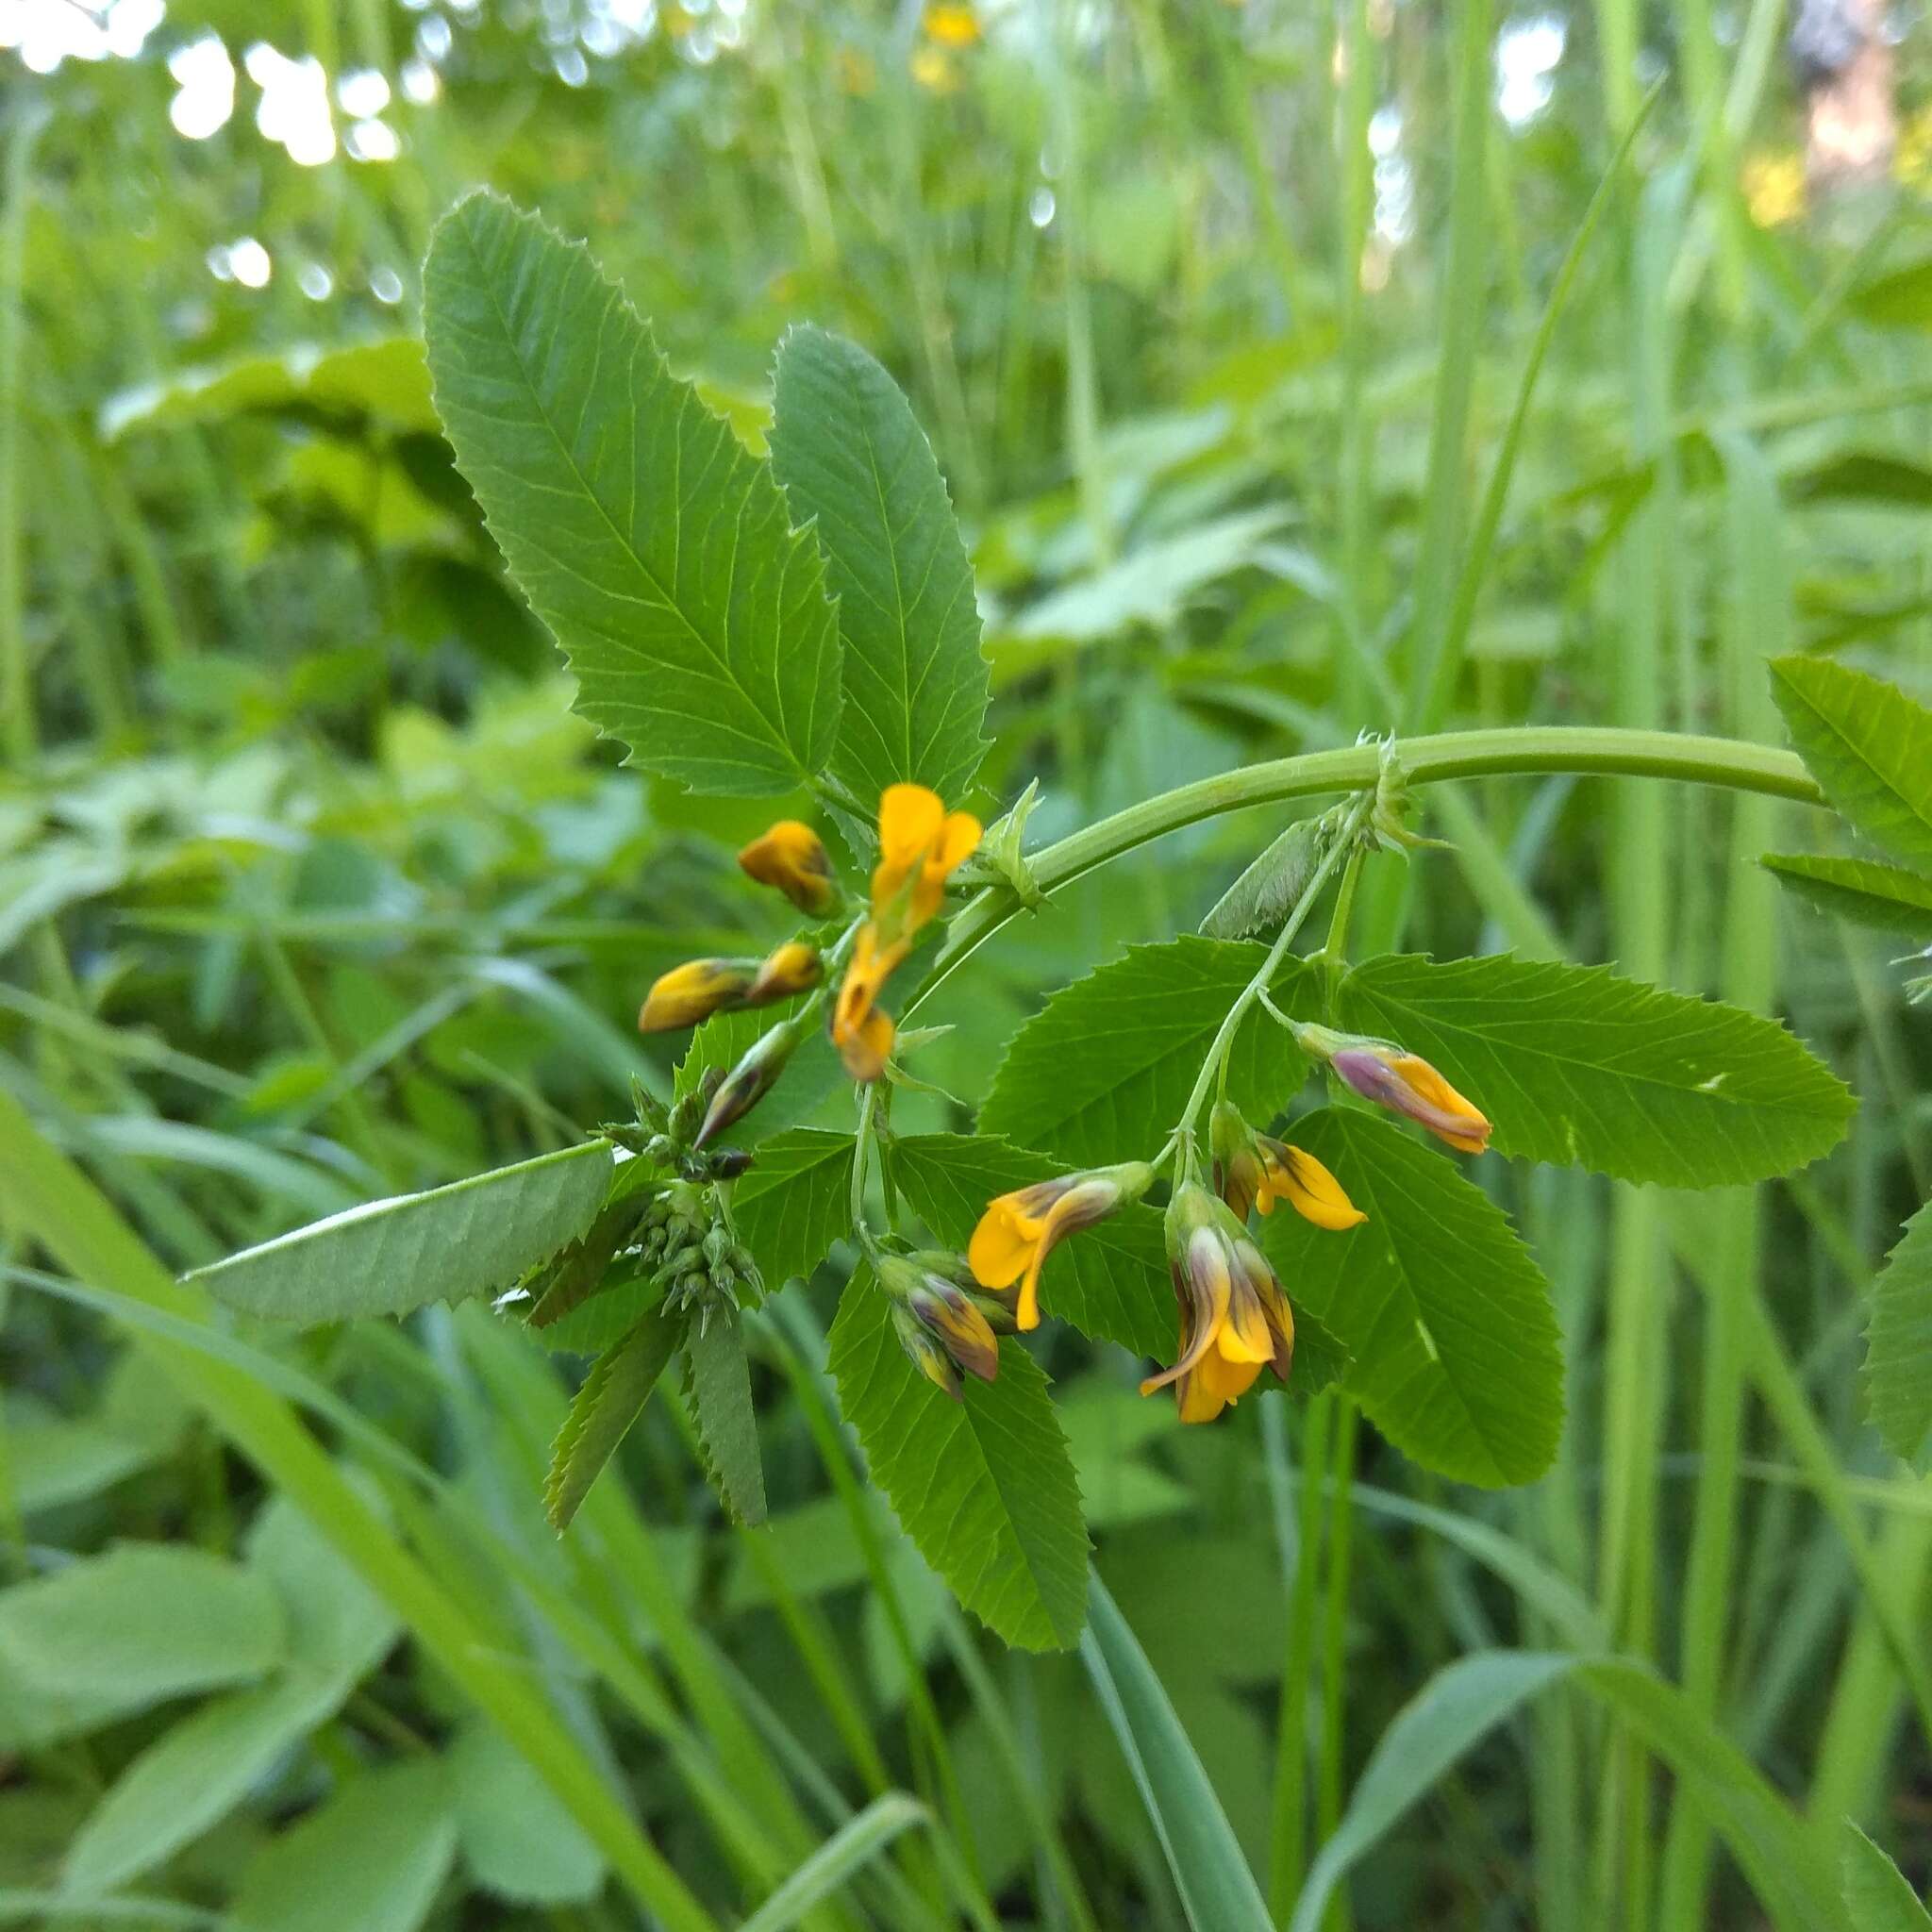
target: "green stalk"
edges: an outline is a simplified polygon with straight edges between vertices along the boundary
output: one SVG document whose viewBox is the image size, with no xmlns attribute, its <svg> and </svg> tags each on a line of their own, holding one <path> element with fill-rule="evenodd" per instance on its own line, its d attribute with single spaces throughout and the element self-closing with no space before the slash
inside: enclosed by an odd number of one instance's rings
<svg viewBox="0 0 1932 1932">
<path fill-rule="evenodd" d="M 22 391 L 25 234 L 30 207 L 29 184 L 33 146 L 46 116 L 36 104 L 22 107 L 17 83 L 13 96 L 19 116 L 6 153 L 6 218 L 0 232 L 0 712 L 9 761 L 23 771 L 35 752 L 37 734 L 25 621 L 24 514 L 21 494 L 25 428 Z"/>
<path fill-rule="evenodd" d="M 1325 1593 L 1322 1637 L 1323 1698 L 1321 1749 L 1317 1780 L 1317 1824 L 1324 1845 L 1333 1838 L 1342 1816 L 1345 1698 L 1344 1693 L 1346 1621 L 1352 1568 L 1353 1489 L 1359 1414 L 1346 1393 L 1338 1393 L 1331 1502 L 1326 1543 Z M 1338 1888 L 1324 1916 L 1327 1932 L 1347 1932 L 1352 1920 L 1345 1889 Z"/>
<path fill-rule="evenodd" d="M 1650 729 L 1541 726 L 1444 733 L 1401 741 L 1396 749 L 1411 784 L 1476 776 L 1560 773 L 1667 778 L 1759 792 L 1822 807 L 1822 795 L 1795 754 L 1729 740 Z M 1258 763 L 1186 784 L 1090 824 L 1027 859 L 1034 885 L 1049 892 L 1167 834 L 1230 811 L 1303 797 L 1341 794 L 1374 786 L 1382 765 L 1383 747 L 1368 743 Z M 954 916 L 934 965 L 906 1010 L 909 1015 L 974 952 L 1024 908 L 1018 891 L 1004 883 L 986 886 Z"/>
<path fill-rule="evenodd" d="M 640 1905 L 676 1932 L 717 1932 L 711 1917 L 640 1830 L 635 1819 L 517 1662 L 499 1657 L 486 1632 L 395 1539 L 283 1400 L 244 1372 L 176 1341 L 143 1332 L 136 1341 L 274 1486 L 291 1499 L 413 1632 L 426 1656 L 509 1737 L 596 1843 Z M 42 1139 L 12 1095 L 0 1089 L 0 1161 L 8 1174 L 9 1209 L 17 1224 L 78 1278 L 114 1287 L 144 1305 L 199 1325 L 211 1319 L 206 1295 L 177 1283 L 75 1166 Z"/>
</svg>

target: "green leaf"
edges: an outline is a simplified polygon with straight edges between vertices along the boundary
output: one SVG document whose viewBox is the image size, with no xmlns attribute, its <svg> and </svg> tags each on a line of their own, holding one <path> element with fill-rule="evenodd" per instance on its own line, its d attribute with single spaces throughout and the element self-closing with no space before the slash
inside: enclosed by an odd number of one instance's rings
<svg viewBox="0 0 1932 1932">
<path fill-rule="evenodd" d="M 1932 329 L 1932 258 L 1925 258 L 1861 283 L 1846 296 L 1847 311 L 1867 323 L 1882 326 L 1907 327 L 1921 330 Z"/>
<path fill-rule="evenodd" d="M 636 1420 L 677 1344 L 683 1323 L 654 1308 L 620 1341 L 598 1358 L 577 1391 L 556 1440 L 544 1488 L 545 1510 L 551 1524 L 559 1533 L 567 1527 L 591 1485 Z"/>
<path fill-rule="evenodd" d="M 665 1287 L 651 1274 L 626 1272 L 634 1263 L 614 1267 L 596 1294 L 554 1323 L 525 1330 L 543 1347 L 555 1353 L 597 1357 L 625 1338 L 642 1317 L 662 1300 Z"/>
<path fill-rule="evenodd" d="M 1159 1210 L 1135 1202 L 1061 1242 L 1047 1261 L 1041 1276 L 1042 1310 L 1048 1318 L 1064 1320 L 1092 1339 L 1116 1342 L 1145 1357 L 1160 1357 L 1174 1347 L 1177 1321 Z M 890 1155 L 893 1180 L 940 1241 L 963 1253 L 990 1199 L 1069 1170 L 1063 1164 L 991 1136 L 924 1135 L 893 1141 Z"/>
<path fill-rule="evenodd" d="M 1081 1642 L 1082 1659 L 1145 1805 L 1193 1932 L 1268 1932 L 1273 1922 L 1208 1776 L 1156 1671 L 1097 1574 L 1090 1575 L 1090 1625 Z"/>
<path fill-rule="evenodd" d="M 1177 1120 L 1226 1012 L 1265 958 L 1263 947 L 1186 936 L 1167 943 L 1140 946 L 1061 990 L 1012 1038 L 981 1111 L 980 1129 L 1082 1167 L 1154 1156 Z M 1286 1032 L 1257 1006 L 1236 1031 L 1227 1060 L 1226 1095 L 1260 1124 L 1285 1105 L 1304 1077 L 1307 1065 Z M 1307 969 L 1291 959 L 1274 984 L 1281 987 Z"/>
<path fill-rule="evenodd" d="M 1454 1478 L 1491 1487 L 1530 1481 L 1546 1470 L 1556 1452 L 1562 1418 L 1562 1358 L 1547 1283 L 1502 1212 L 1443 1156 L 1392 1124 L 1356 1108 L 1327 1108 L 1298 1122 L 1295 1141 L 1329 1167 L 1369 1221 L 1342 1234 L 1323 1230 L 1279 1210 L 1263 1225 L 1262 1241 L 1291 1298 L 1335 1334 L 1353 1358 L 1343 1382 L 1390 1441 L 1419 1464 Z"/>
<path fill-rule="evenodd" d="M 843 700 L 831 769 L 868 808 L 892 782 L 915 781 L 955 804 L 966 793 L 987 748 L 981 730 L 990 693 L 972 572 L 933 450 L 901 391 L 883 368 L 860 347 L 814 327 L 788 331 L 776 356 L 772 464 L 800 525 L 814 521 L 830 587 L 839 598 L 839 629 L 843 641 Z"/>
<path fill-rule="evenodd" d="M 969 1376 L 960 1401 L 952 1401 L 914 1367 L 895 1337 L 886 1298 L 869 1265 L 860 1265 L 848 1284 L 829 1337 L 829 1360 L 844 1414 L 858 1433 L 876 1482 L 888 1496 L 907 1534 L 961 1602 L 1010 1645 L 1036 1650 L 1070 1647 L 1084 1623 L 1087 1541 L 1071 1458 L 1047 1392 L 1047 1378 L 1014 1337 L 1002 1339 L 998 1377 L 991 1386 Z"/>
<path fill-rule="evenodd" d="M 457 1302 L 499 1291 L 591 1227 L 605 1201 L 613 1173 L 609 1142 L 595 1141 L 427 1191 L 361 1205 L 200 1270 L 191 1276 L 228 1306 L 253 1315 L 306 1324 L 376 1314 L 400 1314 L 435 1301 Z"/>
<path fill-rule="evenodd" d="M 528 1288 L 533 1296 L 525 1319 L 534 1330 L 552 1326 L 601 1291 L 610 1272 L 614 1257 L 636 1227 L 646 1204 L 628 1193 L 603 1208 L 589 1231 L 560 1250 Z M 636 1169 L 627 1163 L 625 1177 Z"/>
<path fill-rule="evenodd" d="M 1843 1827 L 1842 1873 L 1843 1899 L 1855 1932 L 1932 1932 L 1932 1917 L 1890 1857 L 1853 1821 L 1847 1818 Z"/>
<path fill-rule="evenodd" d="M 445 1768 L 438 1760 L 414 1759 L 362 1774 L 271 1841 L 244 1872 L 232 1906 L 233 1919 L 255 1932 L 336 1932 L 352 1925 L 359 1932 L 412 1932 L 422 1924 L 455 1860 L 457 1826 Z"/>
<path fill-rule="evenodd" d="M 1749 1182 L 1790 1172 L 1831 1150 L 1856 1106 L 1844 1085 L 1779 1024 L 1718 1003 L 1652 988 L 1618 976 L 1609 969 L 1498 956 L 1441 962 L 1415 956 L 1389 956 L 1366 961 L 1345 976 L 1341 994 L 1341 1022 L 1351 1029 L 1385 1036 L 1430 1060 L 1494 1123 L 1494 1146 L 1507 1155 L 1585 1167 L 1622 1178 L 1683 1187 Z"/>
<path fill-rule="evenodd" d="M 1907 865 L 1932 870 L 1932 711 L 1884 681 L 1830 659 L 1798 655 L 1773 660 L 1774 692 L 1797 749 L 1830 802 L 1857 831 Z"/>
<path fill-rule="evenodd" d="M 477 1720 L 465 1725 L 446 1757 L 458 1846 L 478 1885 L 513 1903 L 540 1906 L 582 1904 L 602 1889 L 605 1868 L 601 1855 L 551 1789 L 491 1724 Z"/>
<path fill-rule="evenodd" d="M 1291 824 L 1241 874 L 1201 922 L 1198 931 L 1209 938 L 1231 941 L 1274 937 L 1307 887 L 1337 836 L 1338 828 L 1326 815 Z"/>
<path fill-rule="evenodd" d="M 265 1506 L 251 1525 L 248 1543 L 249 1563 L 270 1579 L 280 1593 L 289 1621 L 289 1650 L 292 1663 L 326 1677 L 344 1675 L 353 1682 L 377 1662 L 394 1642 L 401 1624 L 392 1609 L 301 1510 L 284 1495 L 277 1495 Z"/>
<path fill-rule="evenodd" d="M 1438 1672 L 1383 1731 L 1351 1794 L 1345 1814 L 1322 1848 L 1296 1904 L 1289 1932 L 1316 1932 L 1334 1889 L 1343 1876 L 1455 1763 L 1523 1704 L 1569 1672 L 1574 1660 L 1559 1655 L 1500 1651 L 1470 1655 Z"/>
<path fill-rule="evenodd" d="M 226 1817 L 292 1747 L 328 1718 L 355 1688 L 352 1674 L 325 1675 L 304 1666 L 262 1688 L 218 1697 L 169 1729 L 128 1762 L 73 1840 L 62 1871 L 69 1890 L 89 1895 L 120 1887 L 158 1865 Z"/>
<path fill-rule="evenodd" d="M 688 385 L 673 379 L 647 327 L 582 248 L 497 197 L 480 192 L 460 202 L 436 227 L 425 270 L 425 329 L 436 401 L 459 461 L 517 582 L 563 648 L 578 679 L 577 709 L 630 748 L 633 761 L 701 791 L 746 796 L 783 792 L 819 774 L 833 749 L 840 708 L 840 641 L 822 561 L 811 536 L 791 529 L 783 491 Z"/>
<path fill-rule="evenodd" d="M 731 1207 L 739 1236 L 756 1258 L 767 1293 L 774 1293 L 792 1278 L 808 1278 L 838 1239 L 850 1232 L 850 1180 L 854 1136 L 808 1128 L 775 1134 L 758 1145 L 755 1165 L 732 1186 Z"/>
<path fill-rule="evenodd" d="M 30 1685 L 35 1697 L 105 1698 L 126 1711 L 176 1696 L 258 1678 L 283 1658 L 287 1635 L 282 1605 L 272 1584 L 256 1573 L 192 1547 L 127 1543 L 0 1592 L 0 1676 Z"/>
<path fill-rule="evenodd" d="M 1900 934 L 1918 941 L 1932 941 L 1932 878 L 1874 860 L 1819 855 L 1767 855 L 1758 861 L 1794 893 L 1819 909 L 1867 926 Z"/>
<path fill-rule="evenodd" d="M 1925 1454 L 1932 1432 L 1932 1203 L 1927 1203 L 1911 1219 L 1874 1282 L 1865 1367 L 1870 1413 L 1888 1447 L 1903 1459 L 1916 1463 Z"/>
<path fill-rule="evenodd" d="M 741 1324 L 728 1309 L 712 1309 L 708 1322 L 691 1321 L 685 1336 L 688 1390 L 692 1416 L 709 1471 L 731 1519 L 747 1527 L 762 1524 L 767 1513 L 764 1480 Z"/>
</svg>

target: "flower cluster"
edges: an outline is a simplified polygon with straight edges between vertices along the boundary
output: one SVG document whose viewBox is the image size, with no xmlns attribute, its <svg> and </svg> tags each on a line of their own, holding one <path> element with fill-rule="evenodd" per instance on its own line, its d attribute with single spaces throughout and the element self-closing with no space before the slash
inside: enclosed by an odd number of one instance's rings
<svg viewBox="0 0 1932 1932">
<path fill-rule="evenodd" d="M 1011 1299 L 988 1293 L 976 1284 L 967 1264 L 958 1256 L 941 1251 L 924 1251 L 907 1255 L 887 1254 L 876 1257 L 878 1281 L 891 1301 L 893 1328 L 903 1348 L 922 1373 L 955 1400 L 960 1399 L 962 1371 L 991 1384 L 997 1377 L 999 1334 L 1011 1332 L 1015 1325 Z"/>
</svg>

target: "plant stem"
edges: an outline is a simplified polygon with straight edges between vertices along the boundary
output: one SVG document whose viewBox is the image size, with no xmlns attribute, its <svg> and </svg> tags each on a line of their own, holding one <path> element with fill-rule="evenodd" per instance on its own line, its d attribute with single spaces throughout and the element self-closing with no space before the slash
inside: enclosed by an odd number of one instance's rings
<svg viewBox="0 0 1932 1932">
<path fill-rule="evenodd" d="M 1373 797 L 1365 793 L 1346 819 L 1341 835 L 1324 855 L 1294 906 L 1260 968 L 1232 1004 L 1210 1046 L 1187 1104 L 1171 1138 L 1176 1143 L 1191 1142 L 1196 1120 L 1228 1054 L 1236 1029 L 1259 994 L 1270 985 L 1296 934 L 1343 853 L 1357 851 L 1357 836 Z"/>
<path fill-rule="evenodd" d="M 1795 754 L 1732 740 L 1651 729 L 1529 726 L 1434 734 L 1403 741 L 1396 747 L 1411 785 L 1476 776 L 1561 773 L 1651 777 L 1716 785 L 1823 807 L 1823 797 Z M 1300 797 L 1350 792 L 1374 785 L 1385 752 L 1374 742 L 1257 763 L 1183 785 L 1089 825 L 1031 857 L 1027 867 L 1039 891 L 1049 892 L 1167 834 L 1227 812 Z M 938 958 L 901 1017 L 908 1017 L 958 965 L 1023 908 L 1018 892 L 1005 884 L 986 887 L 955 915 Z"/>
</svg>

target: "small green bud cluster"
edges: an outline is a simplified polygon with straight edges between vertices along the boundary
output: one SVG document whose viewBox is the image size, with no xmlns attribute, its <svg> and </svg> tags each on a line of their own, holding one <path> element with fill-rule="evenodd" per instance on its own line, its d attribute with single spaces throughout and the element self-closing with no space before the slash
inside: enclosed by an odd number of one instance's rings
<svg viewBox="0 0 1932 1932">
<path fill-rule="evenodd" d="M 737 1310 L 743 1297 L 757 1300 L 762 1290 L 754 1259 L 715 1211 L 715 1198 L 708 1189 L 679 1178 L 667 1184 L 652 1201 L 640 1224 L 637 1256 L 653 1283 L 662 1288 L 666 1310 L 694 1314 L 704 1330 L 714 1309 L 724 1305 Z"/>
</svg>

